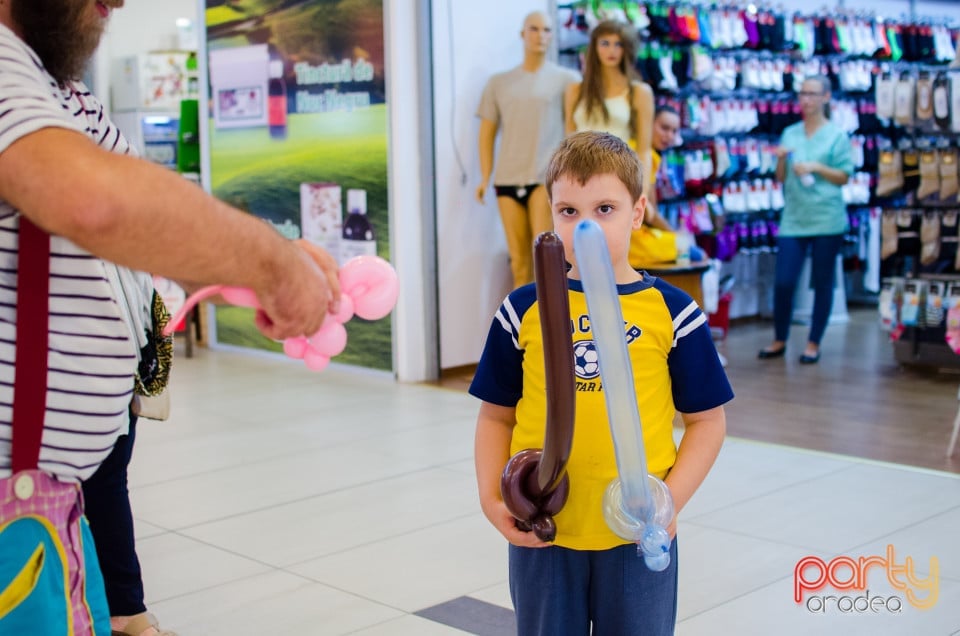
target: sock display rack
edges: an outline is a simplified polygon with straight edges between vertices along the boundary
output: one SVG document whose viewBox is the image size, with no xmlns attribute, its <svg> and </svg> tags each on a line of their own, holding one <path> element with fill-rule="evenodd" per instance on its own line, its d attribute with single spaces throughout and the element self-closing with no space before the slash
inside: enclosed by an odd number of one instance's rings
<svg viewBox="0 0 960 636">
<path fill-rule="evenodd" d="M 662 214 L 676 226 L 685 224 L 708 254 L 723 261 L 722 275 L 733 274 L 736 280 L 730 310 L 730 318 L 771 314 L 776 232 L 783 203 L 782 185 L 775 180 L 775 150 L 784 127 L 801 119 L 796 93 L 804 77 L 814 74 L 826 75 L 832 83 L 831 119 L 851 135 L 857 172 L 843 190 L 851 221 L 843 256 L 848 299 L 876 302 L 881 288 L 881 267 L 896 267 L 895 260 L 881 262 L 880 235 L 887 209 L 907 208 L 917 236 L 924 215 L 915 201 L 931 202 L 937 215 L 956 202 L 957 144 L 960 139 L 960 74 L 946 69 L 956 58 L 957 30 L 940 20 L 880 20 L 869 12 L 842 11 L 831 17 L 783 12 L 746 3 L 648 2 L 588 2 L 559 4 L 561 60 L 576 66 L 591 26 L 604 18 L 630 21 L 637 27 L 641 42 L 635 67 L 656 92 L 658 104 L 669 104 L 681 113 L 683 144 L 664 153 L 656 182 Z M 911 230 L 903 228 L 896 253 L 900 266 L 909 265 L 907 248 Z M 912 162 L 915 155 L 917 170 L 901 167 L 902 185 L 889 161 Z M 926 196 L 907 195 L 911 187 Z M 930 152 L 935 152 L 936 164 L 931 168 Z M 919 182 L 921 163 L 927 178 Z M 949 246 L 937 258 L 950 257 Z M 951 111 L 944 117 L 943 99 Z M 941 231 L 941 243 L 950 231 Z"/>
</svg>

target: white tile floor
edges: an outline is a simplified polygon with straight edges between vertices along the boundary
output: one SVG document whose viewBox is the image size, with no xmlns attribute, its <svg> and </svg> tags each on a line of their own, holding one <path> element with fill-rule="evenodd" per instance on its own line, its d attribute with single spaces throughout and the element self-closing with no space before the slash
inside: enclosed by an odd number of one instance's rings
<svg viewBox="0 0 960 636">
<path fill-rule="evenodd" d="M 173 412 L 169 422 L 141 422 L 131 474 L 132 495 L 148 604 L 166 626 L 185 636 L 304 634 L 308 635 L 421 636 L 468 633 L 413 615 L 418 611 L 464 596 L 509 608 L 505 543 L 478 511 L 473 475 L 472 444 L 477 402 L 465 393 L 419 385 L 400 385 L 385 376 L 337 369 L 314 375 L 293 363 L 202 349 L 192 360 L 178 355 L 173 380 Z M 680 517 L 679 636 L 731 634 L 960 635 L 960 477 L 729 439 L 704 486 Z M 898 564 L 912 556 L 919 576 L 928 576 L 931 556 L 939 560 L 939 600 L 931 610 L 921 611 L 905 602 L 901 613 L 845 614 L 832 605 L 824 616 L 793 602 L 793 569 L 800 558 L 881 555 L 893 544 Z M 867 574 L 870 595 L 906 597 L 876 567 Z M 828 588 L 816 594 L 857 597 L 861 593 Z M 846 579 L 850 572 L 840 567 L 836 578 Z"/>
</svg>

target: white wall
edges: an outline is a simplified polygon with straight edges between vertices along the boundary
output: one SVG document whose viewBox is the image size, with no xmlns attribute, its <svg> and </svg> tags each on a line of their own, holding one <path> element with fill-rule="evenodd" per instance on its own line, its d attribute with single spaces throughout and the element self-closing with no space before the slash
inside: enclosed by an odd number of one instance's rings
<svg viewBox="0 0 960 636">
<path fill-rule="evenodd" d="M 177 28 L 175 22 L 179 18 L 197 19 L 200 2 L 196 0 L 126 0 L 123 8 L 113 12 L 106 36 L 112 57 L 123 57 L 152 50 L 173 49 L 179 48 Z"/>
<path fill-rule="evenodd" d="M 474 195 L 480 176 L 477 142 L 479 122 L 475 115 L 483 86 L 491 74 L 512 68 L 522 61 L 523 52 L 520 33 L 524 16 L 534 10 L 546 11 L 551 3 L 546 0 L 507 0 L 482 2 L 457 0 L 434 0 L 432 4 L 436 214 L 438 253 L 437 257 L 440 319 L 440 367 L 444 369 L 475 363 L 478 359 L 494 312 L 512 285 L 503 233 L 492 187 L 486 194 L 486 206 L 475 202 Z"/>
<path fill-rule="evenodd" d="M 422 153 L 429 154 L 429 146 L 422 141 L 429 138 L 431 122 L 422 114 L 429 111 L 429 92 L 425 90 L 429 77 L 427 44 L 424 39 L 430 26 L 426 18 L 428 0 L 385 0 L 385 22 L 387 95 L 389 114 L 389 194 L 391 256 L 399 276 L 401 294 L 393 314 L 394 368 L 399 381 L 414 382 L 436 379 L 438 371 L 434 254 L 435 250 L 431 198 L 426 190 L 429 182 L 428 160 L 418 161 Z"/>
<path fill-rule="evenodd" d="M 114 59 L 154 50 L 179 48 L 178 30 L 176 24 L 177 18 L 187 18 L 195 21 L 199 20 L 202 0 L 165 0 L 161 2 L 150 0 L 126 0 L 124 7 L 114 11 L 93 61 L 92 68 L 92 89 L 110 111 L 109 82 L 111 64 Z"/>
</svg>

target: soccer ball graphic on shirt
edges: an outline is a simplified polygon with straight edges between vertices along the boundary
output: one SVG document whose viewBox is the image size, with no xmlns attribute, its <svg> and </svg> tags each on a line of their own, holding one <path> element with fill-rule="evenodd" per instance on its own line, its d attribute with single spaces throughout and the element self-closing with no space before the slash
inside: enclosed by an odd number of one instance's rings
<svg viewBox="0 0 960 636">
<path fill-rule="evenodd" d="M 599 376 L 600 372 L 599 365 L 599 357 L 593 340 L 583 340 L 574 343 L 574 359 L 576 376 L 582 379 L 587 380 L 593 379 Z"/>
</svg>

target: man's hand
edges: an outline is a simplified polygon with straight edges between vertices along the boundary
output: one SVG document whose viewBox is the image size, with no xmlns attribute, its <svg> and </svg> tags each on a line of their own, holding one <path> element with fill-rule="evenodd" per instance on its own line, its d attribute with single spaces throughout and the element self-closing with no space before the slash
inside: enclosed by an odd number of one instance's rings
<svg viewBox="0 0 960 636">
<path fill-rule="evenodd" d="M 273 277 L 273 283 L 265 289 L 254 289 L 261 306 L 256 315 L 256 326 L 266 337 L 277 340 L 300 336 L 311 336 L 318 331 L 328 313 L 338 308 L 340 299 L 337 264 L 327 252 L 304 241 L 290 242 L 290 255 L 287 266 Z"/>
</svg>

